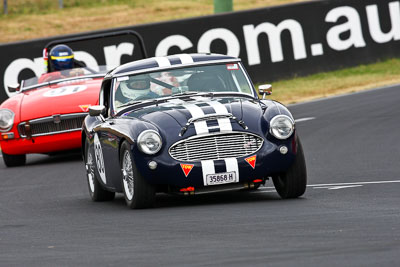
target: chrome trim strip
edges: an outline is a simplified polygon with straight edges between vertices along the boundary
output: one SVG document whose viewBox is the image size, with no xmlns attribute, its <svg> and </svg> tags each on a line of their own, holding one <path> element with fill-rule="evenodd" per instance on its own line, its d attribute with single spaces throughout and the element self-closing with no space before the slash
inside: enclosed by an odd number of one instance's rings
<svg viewBox="0 0 400 267">
<path fill-rule="evenodd" d="M 233 118 L 233 115 L 230 113 L 223 114 L 219 113 L 214 113 L 212 114 L 207 114 L 203 116 L 199 117 L 193 117 L 188 120 L 189 125 L 190 124 L 197 121 L 210 120 L 215 120 L 219 118 Z"/>
<path fill-rule="evenodd" d="M 54 135 L 63 133 L 67 133 L 76 131 L 80 131 L 83 129 L 81 128 L 75 128 L 77 129 L 73 129 L 60 131 L 48 133 L 38 134 L 32 134 L 32 137 L 38 137 L 43 136 Z M 20 133 L 20 137 L 25 138 L 26 138 L 26 135 L 21 135 Z"/>
<path fill-rule="evenodd" d="M 235 62 L 237 63 L 242 61 L 239 59 L 225 59 L 223 60 L 213 60 L 196 62 L 185 64 L 181 64 L 173 65 L 165 67 L 160 67 L 150 68 L 133 71 L 120 73 L 118 74 L 114 74 L 110 77 L 114 78 L 129 75 L 139 74 L 151 72 L 155 71 L 159 71 L 175 69 L 198 66 L 223 63 L 231 63 Z"/>
<path fill-rule="evenodd" d="M 248 83 L 253 90 L 252 91 L 253 94 L 252 95 L 258 99 L 259 99 L 259 97 L 257 93 L 257 91 L 254 85 L 251 81 L 249 75 L 242 64 L 242 62 L 239 62 L 239 65 L 244 75 L 245 76 Z"/>
</svg>

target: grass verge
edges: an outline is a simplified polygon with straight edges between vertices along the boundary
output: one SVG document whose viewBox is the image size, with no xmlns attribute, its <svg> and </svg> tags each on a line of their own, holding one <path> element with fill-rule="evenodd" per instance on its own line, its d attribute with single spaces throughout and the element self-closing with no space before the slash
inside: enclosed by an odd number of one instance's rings
<svg viewBox="0 0 400 267">
<path fill-rule="evenodd" d="M 58 9 L 58 1 L 54 0 L 14 0 L 9 2 L 9 15 L 2 15 L 2 0 L 0 3 L 0 43 L 12 42 L 16 41 L 60 35 L 119 27 L 193 17 L 213 14 L 213 0 L 163 0 L 163 1 L 151 0 L 64 0 L 64 9 Z M 306 0 L 234 0 L 234 11 L 265 7 L 297 2 L 301 2 Z"/>
<path fill-rule="evenodd" d="M 387 85 L 396 84 L 400 83 L 400 58 L 395 58 L 376 63 L 338 70 L 336 71 L 320 73 L 307 76 L 273 82 L 273 93 L 270 98 L 281 102 L 285 104 L 289 104 L 306 101 L 319 98 L 365 90 Z"/>
</svg>

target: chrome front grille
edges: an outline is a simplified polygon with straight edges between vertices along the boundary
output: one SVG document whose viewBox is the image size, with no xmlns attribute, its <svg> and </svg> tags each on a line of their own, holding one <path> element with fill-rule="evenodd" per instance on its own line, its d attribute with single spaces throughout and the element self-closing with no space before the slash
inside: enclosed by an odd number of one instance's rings
<svg viewBox="0 0 400 267">
<path fill-rule="evenodd" d="M 235 158 L 244 157 L 253 154 L 259 150 L 263 143 L 263 139 L 257 135 L 241 132 L 234 132 L 230 133 L 220 133 L 202 136 L 195 136 L 178 142 L 172 145 L 169 150 L 171 157 L 178 161 L 193 162 L 197 162 L 203 160 L 216 160 L 228 158 Z"/>
<path fill-rule="evenodd" d="M 27 137 L 28 135 L 34 137 L 39 136 L 50 135 L 81 130 L 84 118 L 86 117 L 87 113 L 73 113 L 75 114 L 55 115 L 50 117 L 46 117 L 25 122 L 19 124 L 18 127 L 19 133 L 21 137 Z"/>
</svg>

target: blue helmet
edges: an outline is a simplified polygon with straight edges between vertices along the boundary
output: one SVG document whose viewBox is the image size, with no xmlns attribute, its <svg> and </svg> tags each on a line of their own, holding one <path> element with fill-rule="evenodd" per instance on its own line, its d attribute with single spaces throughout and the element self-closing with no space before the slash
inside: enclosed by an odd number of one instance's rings
<svg viewBox="0 0 400 267">
<path fill-rule="evenodd" d="M 74 55 L 72 49 L 66 45 L 61 44 L 54 47 L 50 50 L 49 57 L 52 71 L 59 71 L 68 69 L 72 69 L 74 65 Z"/>
</svg>

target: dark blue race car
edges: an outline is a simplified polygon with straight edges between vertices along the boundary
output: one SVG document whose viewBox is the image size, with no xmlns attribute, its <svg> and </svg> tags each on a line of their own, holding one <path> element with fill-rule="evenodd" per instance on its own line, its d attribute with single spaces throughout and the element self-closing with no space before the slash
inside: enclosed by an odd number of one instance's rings
<svg viewBox="0 0 400 267">
<path fill-rule="evenodd" d="M 99 106 L 92 106 L 84 122 L 82 134 L 82 144 L 90 195 L 94 201 L 112 200 L 117 192 L 123 192 L 128 206 L 132 208 L 144 208 L 153 206 L 156 192 L 182 193 L 190 195 L 194 194 L 235 189 L 256 189 L 271 177 L 277 191 L 282 198 L 295 198 L 304 194 L 307 181 L 306 167 L 302 147 L 296 131 L 293 117 L 286 107 L 277 102 L 264 99 L 271 89 L 271 85 L 260 85 L 259 90 L 263 95 L 263 99 L 259 98 L 252 83 L 239 58 L 210 54 L 182 54 L 164 57 L 156 57 L 132 62 L 116 68 L 105 76 L 101 88 Z"/>
</svg>

